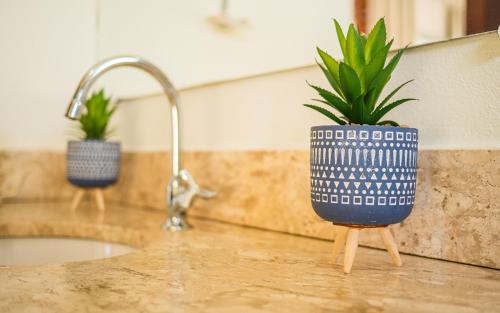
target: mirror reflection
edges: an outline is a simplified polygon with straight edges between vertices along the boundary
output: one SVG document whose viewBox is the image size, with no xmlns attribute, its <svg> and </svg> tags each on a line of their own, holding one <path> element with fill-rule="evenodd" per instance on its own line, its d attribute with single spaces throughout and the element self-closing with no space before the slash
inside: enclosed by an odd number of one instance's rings
<svg viewBox="0 0 500 313">
<path fill-rule="evenodd" d="M 70 3 L 63 0 L 0 0 L 0 39 L 4 45 L 2 52 L 4 72 L 11 76 L 19 69 L 15 64 L 35 59 L 52 60 L 52 66 L 62 66 L 60 81 L 67 83 L 66 73 L 71 73 L 71 89 L 79 78 L 82 72 L 100 60 L 119 55 L 136 55 L 147 59 L 169 74 L 175 86 L 180 89 L 301 67 L 315 64 L 315 47 L 320 46 L 335 57 L 340 55 L 332 19 L 337 19 L 345 31 L 350 23 L 355 23 L 362 32 L 368 33 L 378 19 L 385 16 L 389 38 L 395 38 L 392 49 L 435 42 L 496 29 L 500 23 L 500 1 L 496 0 L 232 0 L 75 0 Z M 160 93 L 160 87 L 148 77 L 134 70 L 121 70 L 105 75 L 100 83 L 122 98 Z M 38 53 L 28 57 L 18 51 L 32 51 L 35 46 Z M 48 63 L 35 61 L 32 66 L 41 66 Z"/>
<path fill-rule="evenodd" d="M 363 32 L 368 32 L 380 17 L 385 17 L 388 31 L 395 39 L 395 47 L 401 47 L 407 45 L 417 45 L 461 37 L 467 35 L 489 31 L 496 30 L 500 22 L 500 2 L 495 0 L 408 0 L 404 1 L 398 0 L 355 0 L 354 5 L 354 21 Z"/>
<path fill-rule="evenodd" d="M 140 3 L 132 0 L 109 0 L 98 2 L 98 59 L 124 53 L 142 55 L 170 73 L 179 88 L 255 75 L 313 64 L 315 60 L 311 56 L 316 46 L 322 46 L 334 56 L 340 52 L 336 44 L 332 18 L 336 18 L 345 30 L 350 23 L 354 23 L 366 34 L 380 17 L 385 17 L 388 28 L 388 38 L 395 38 L 394 49 L 440 41 L 495 29 L 499 22 L 500 1 L 480 0 L 344 0 L 337 1 L 325 0 L 290 1 L 284 0 L 187 0 L 181 1 L 147 0 Z M 117 74 L 105 82 L 123 95 L 146 94 L 158 89 L 156 85 L 135 72 L 128 75 Z M 133 85 L 129 84 L 130 79 L 134 81 Z"/>
</svg>

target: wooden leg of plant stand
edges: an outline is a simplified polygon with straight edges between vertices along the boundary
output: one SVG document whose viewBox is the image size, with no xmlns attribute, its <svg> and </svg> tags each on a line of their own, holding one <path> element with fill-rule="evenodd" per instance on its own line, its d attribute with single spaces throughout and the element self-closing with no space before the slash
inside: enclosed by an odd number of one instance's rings
<svg viewBox="0 0 500 313">
<path fill-rule="evenodd" d="M 344 272 L 346 273 L 350 273 L 352 268 L 353 263 L 355 258 L 356 252 L 358 246 L 358 242 L 359 234 L 360 230 L 357 228 L 349 228 L 347 235 L 347 239 L 345 251 L 344 262 Z"/>
<path fill-rule="evenodd" d="M 102 190 L 103 189 L 97 188 L 94 191 L 94 193 L 96 201 L 98 208 L 100 211 L 104 211 L 105 209 L 105 205 L 104 198 Z"/>
<path fill-rule="evenodd" d="M 397 246 L 390 231 L 388 227 L 382 227 L 377 229 L 383 241 L 386 248 L 392 259 L 394 264 L 397 266 L 402 266 L 402 261 L 400 256 L 398 250 Z"/>
<path fill-rule="evenodd" d="M 349 229 L 348 227 L 340 226 L 336 226 L 336 233 L 334 245 L 333 250 L 333 259 L 335 263 L 337 259 L 341 251 L 341 250 L 345 244 L 347 235 Z"/>
<path fill-rule="evenodd" d="M 71 210 L 74 211 L 75 211 L 79 204 L 85 192 L 83 189 L 78 189 L 74 196 L 72 201 L 71 204 Z"/>
</svg>

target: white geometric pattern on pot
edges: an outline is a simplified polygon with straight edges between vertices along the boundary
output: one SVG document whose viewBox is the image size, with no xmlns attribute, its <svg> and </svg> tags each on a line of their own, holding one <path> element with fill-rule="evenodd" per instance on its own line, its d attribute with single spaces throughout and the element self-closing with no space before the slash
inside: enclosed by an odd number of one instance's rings
<svg viewBox="0 0 500 313">
<path fill-rule="evenodd" d="M 111 184 L 116 181 L 119 175 L 120 167 L 120 143 L 91 140 L 85 140 L 83 141 L 72 141 L 68 142 L 67 157 L 67 178 L 75 185 L 88 187 L 93 186 L 105 186 Z"/>
<path fill-rule="evenodd" d="M 397 206 L 413 204 L 415 199 L 417 151 L 417 143 L 418 137 L 416 132 L 390 131 L 372 131 L 370 138 L 368 130 L 344 130 L 326 131 L 320 130 L 311 132 L 311 197 L 313 202 L 349 204 L 362 206 L 381 205 Z"/>
</svg>

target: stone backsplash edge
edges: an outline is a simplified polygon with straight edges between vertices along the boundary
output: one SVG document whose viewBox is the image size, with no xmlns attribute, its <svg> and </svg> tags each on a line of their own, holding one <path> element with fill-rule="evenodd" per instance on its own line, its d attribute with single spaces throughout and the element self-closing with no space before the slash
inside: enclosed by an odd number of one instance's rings
<svg viewBox="0 0 500 313">
<path fill-rule="evenodd" d="M 497 199 L 500 194 L 500 150 L 424 150 L 419 153 L 417 196 L 414 209 L 409 218 L 400 224 L 392 227 L 402 252 L 459 262 L 496 268 L 500 268 L 500 206 Z M 330 240 L 334 238 L 334 227 L 316 216 L 311 207 L 309 197 L 309 152 L 305 151 L 243 151 L 183 152 L 183 166 L 189 170 L 201 186 L 217 191 L 217 197 L 209 200 L 198 199 L 190 211 L 191 215 L 251 226 Z M 41 200 L 69 200 L 76 190 L 65 180 L 65 154 L 61 152 L 33 151 L 2 151 L 0 155 L 0 195 L 10 201 Z M 120 181 L 115 185 L 105 190 L 107 200 L 156 209 L 165 209 L 165 188 L 170 174 L 169 156 L 167 152 L 123 153 Z M 375 232 L 367 230 L 361 236 L 361 244 L 381 248 L 381 243 Z"/>
</svg>

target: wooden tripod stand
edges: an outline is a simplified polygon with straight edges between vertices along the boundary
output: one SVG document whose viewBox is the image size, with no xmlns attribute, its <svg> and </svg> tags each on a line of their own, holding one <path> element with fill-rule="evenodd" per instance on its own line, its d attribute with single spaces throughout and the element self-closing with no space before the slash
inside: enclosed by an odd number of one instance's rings
<svg viewBox="0 0 500 313">
<path fill-rule="evenodd" d="M 94 194 L 93 195 L 95 200 L 98 208 L 101 211 L 105 211 L 105 204 L 104 200 L 103 189 L 101 188 L 79 188 L 72 199 L 71 208 L 72 211 L 75 211 L 78 206 L 79 205 L 84 194 L 89 192 Z"/>
<path fill-rule="evenodd" d="M 336 225 L 337 234 L 335 240 L 333 251 L 333 255 L 334 263 L 337 259 L 345 243 L 344 268 L 344 272 L 350 274 L 355 257 L 358 244 L 359 234 L 363 227 L 340 226 Z M 376 228 L 380 235 L 388 252 L 396 266 L 402 266 L 402 262 L 398 250 L 397 246 L 387 225 L 384 227 L 376 227 Z"/>
</svg>

